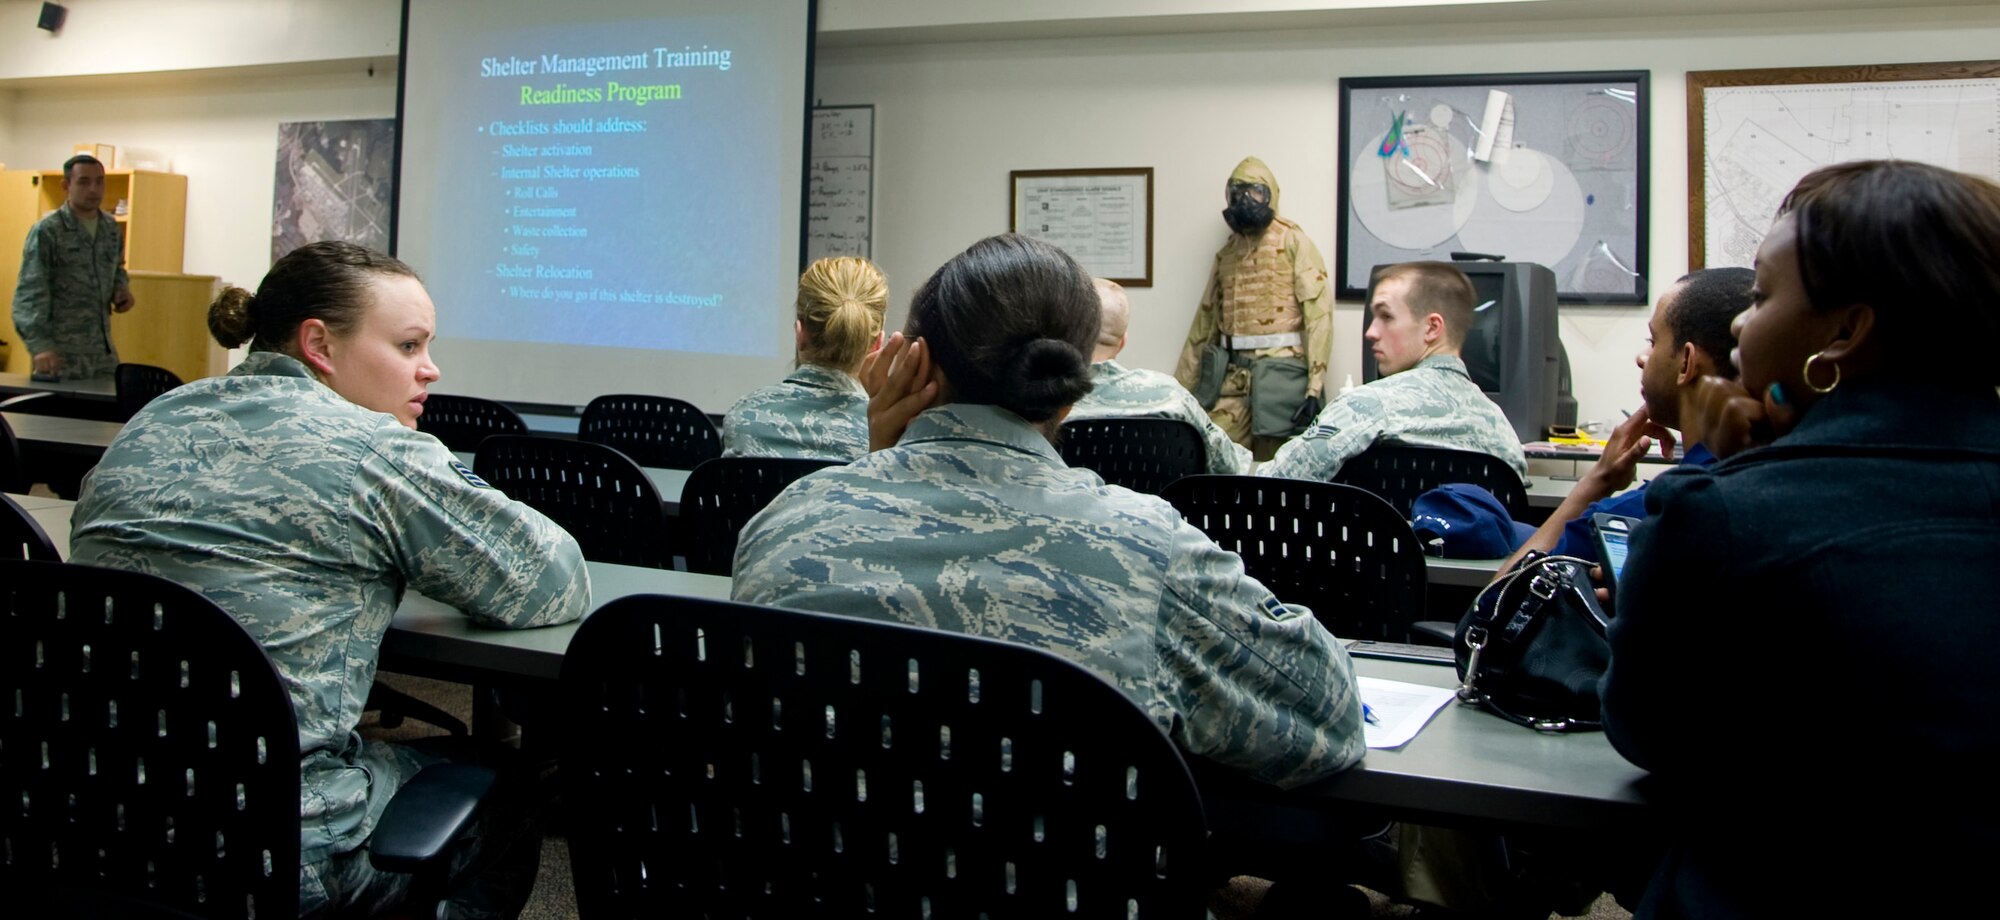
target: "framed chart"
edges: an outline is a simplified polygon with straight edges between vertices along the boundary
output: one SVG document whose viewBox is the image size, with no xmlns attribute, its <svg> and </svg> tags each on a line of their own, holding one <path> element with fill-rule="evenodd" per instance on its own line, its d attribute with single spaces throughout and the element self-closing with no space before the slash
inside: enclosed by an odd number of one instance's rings
<svg viewBox="0 0 2000 920">
<path fill-rule="evenodd" d="M 2000 181 L 2000 61 L 1977 61 L 1689 72 L 1687 78 L 1688 113 L 1689 267 L 1750 266 L 1778 205 L 1800 178 L 1820 166 L 1860 159 L 1894 158 L 1924 162 Z"/>
<path fill-rule="evenodd" d="M 1041 239 L 1065 250 L 1093 275 L 1130 287 L 1152 286 L 1152 167 L 1022 170 L 1011 171 L 1010 231 Z"/>
<path fill-rule="evenodd" d="M 1545 265 L 1554 271 L 1561 303 L 1644 304 L 1648 302 L 1649 74 L 1643 71 L 1357 78 L 1340 79 L 1338 211 L 1340 242 L 1335 255 L 1339 297 L 1364 297 L 1373 265 L 1450 257 L 1452 252 L 1474 252 Z"/>
</svg>

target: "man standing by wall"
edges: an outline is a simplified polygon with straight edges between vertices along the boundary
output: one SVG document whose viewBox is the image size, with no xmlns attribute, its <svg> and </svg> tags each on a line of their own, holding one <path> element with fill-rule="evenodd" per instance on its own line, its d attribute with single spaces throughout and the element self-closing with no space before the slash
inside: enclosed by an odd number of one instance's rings
<svg viewBox="0 0 2000 920">
<path fill-rule="evenodd" d="M 1249 156 L 1238 165 L 1227 183 L 1224 217 L 1233 233 L 1218 253 L 1175 373 L 1234 442 L 1251 448 L 1259 459 L 1269 458 L 1283 439 L 1299 431 L 1319 413 L 1332 342 L 1332 297 L 1322 256 L 1298 224 L 1277 215 L 1279 189 L 1273 173 L 1259 158 Z"/>
<path fill-rule="evenodd" d="M 34 225 L 27 238 L 13 306 L 13 322 L 32 360 L 35 375 L 79 379 L 109 377 L 119 361 L 111 342 L 109 311 L 126 312 L 134 305 L 123 257 L 123 228 L 101 209 L 105 191 L 105 168 L 95 157 L 78 154 L 64 163 L 65 204 Z"/>
</svg>

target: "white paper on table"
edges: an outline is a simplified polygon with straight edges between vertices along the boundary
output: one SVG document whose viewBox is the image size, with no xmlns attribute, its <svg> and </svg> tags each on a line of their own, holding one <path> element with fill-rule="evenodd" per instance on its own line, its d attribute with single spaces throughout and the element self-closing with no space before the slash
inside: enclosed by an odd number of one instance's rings
<svg viewBox="0 0 2000 920">
<path fill-rule="evenodd" d="M 1358 677 L 1358 685 L 1362 700 L 1378 718 L 1378 724 L 1364 724 L 1364 739 L 1368 748 L 1396 748 L 1408 743 L 1441 708 L 1455 698 L 1456 690 L 1369 677 Z"/>
<path fill-rule="evenodd" d="M 1482 115 L 1477 141 L 1471 156 L 1475 162 L 1506 162 L 1513 144 L 1515 116 L 1511 94 L 1496 90 L 1489 90 L 1488 99 Z"/>
</svg>

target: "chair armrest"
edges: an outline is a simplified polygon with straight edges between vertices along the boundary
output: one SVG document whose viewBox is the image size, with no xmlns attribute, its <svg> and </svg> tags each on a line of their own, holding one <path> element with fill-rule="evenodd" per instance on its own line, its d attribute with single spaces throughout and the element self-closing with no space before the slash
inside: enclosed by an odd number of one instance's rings
<svg viewBox="0 0 2000 920">
<path fill-rule="evenodd" d="M 447 852 L 452 842 L 462 835 L 482 809 L 498 778 L 492 769 L 473 765 L 444 763 L 427 766 L 399 790 L 384 811 L 367 845 L 372 866 L 380 871 L 410 873 L 425 870 Z"/>
<path fill-rule="evenodd" d="M 1428 645 L 1438 645 L 1449 648 L 1454 646 L 1457 623 L 1449 621 L 1415 621 L 1410 628 L 1411 642 L 1415 644 Z"/>
</svg>

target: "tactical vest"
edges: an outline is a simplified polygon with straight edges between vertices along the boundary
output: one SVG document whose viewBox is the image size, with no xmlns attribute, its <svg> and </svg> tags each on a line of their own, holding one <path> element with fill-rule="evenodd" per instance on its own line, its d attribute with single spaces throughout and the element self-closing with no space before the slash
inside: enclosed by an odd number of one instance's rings
<svg viewBox="0 0 2000 920">
<path fill-rule="evenodd" d="M 1239 234 L 1234 234 L 1217 258 L 1217 270 L 1220 305 L 1217 321 L 1222 334 L 1247 336 L 1302 331 L 1305 319 L 1294 289 L 1294 261 L 1287 248 L 1291 233 L 1300 232 L 1296 224 L 1278 217 L 1254 242 Z"/>
</svg>

